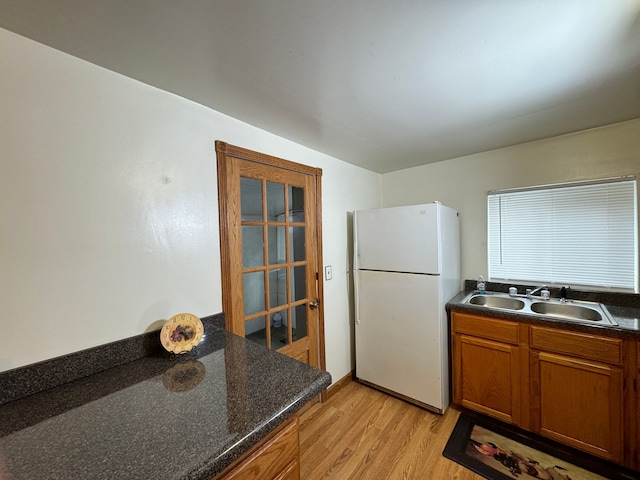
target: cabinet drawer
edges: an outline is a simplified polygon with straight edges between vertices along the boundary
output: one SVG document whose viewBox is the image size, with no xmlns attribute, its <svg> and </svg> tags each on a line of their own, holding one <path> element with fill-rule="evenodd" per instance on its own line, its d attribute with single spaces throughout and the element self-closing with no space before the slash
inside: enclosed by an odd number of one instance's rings
<svg viewBox="0 0 640 480">
<path fill-rule="evenodd" d="M 622 364 L 622 340 L 614 338 L 600 336 L 583 333 L 566 331 L 535 326 L 531 326 L 531 347 L 537 349 L 551 352 L 567 354 L 582 358 L 615 364 Z"/>
<path fill-rule="evenodd" d="M 473 315 L 453 312 L 452 316 L 453 320 L 453 330 L 457 333 L 461 333 L 478 337 L 514 344 L 518 344 L 519 340 L 519 332 L 518 323 Z"/>
</svg>

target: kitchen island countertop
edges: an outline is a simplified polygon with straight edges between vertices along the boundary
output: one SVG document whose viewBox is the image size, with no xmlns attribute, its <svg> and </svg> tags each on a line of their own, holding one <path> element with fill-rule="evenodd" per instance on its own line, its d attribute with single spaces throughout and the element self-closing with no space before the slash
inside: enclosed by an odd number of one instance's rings
<svg viewBox="0 0 640 480">
<path fill-rule="evenodd" d="M 290 417 L 332 382 L 329 374 L 234 335 L 216 325 L 206 325 L 205 338 L 193 353 L 173 358 L 163 351 L 0 405 L 0 479 L 110 479 L 211 479 Z"/>
</svg>

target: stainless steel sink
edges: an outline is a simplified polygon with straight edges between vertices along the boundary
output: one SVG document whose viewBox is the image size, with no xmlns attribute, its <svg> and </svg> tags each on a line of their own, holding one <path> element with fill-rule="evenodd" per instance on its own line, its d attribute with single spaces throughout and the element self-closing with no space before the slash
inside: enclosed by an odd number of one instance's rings
<svg viewBox="0 0 640 480">
<path fill-rule="evenodd" d="M 617 325 L 617 323 L 609 313 L 604 305 L 595 302 L 573 301 L 561 302 L 557 299 L 543 300 L 537 297 L 513 296 L 505 293 L 489 292 L 482 294 L 474 292 L 466 297 L 462 302 L 463 303 L 485 307 L 491 309 L 509 310 L 515 313 L 537 317 L 544 317 L 549 320 L 554 319 L 588 324 L 611 325 Z"/>
<path fill-rule="evenodd" d="M 478 294 L 469 298 L 467 303 L 484 306 L 492 308 L 496 308 L 512 310 L 520 310 L 524 308 L 525 304 L 523 301 L 515 298 L 501 296 L 482 294 Z"/>
<path fill-rule="evenodd" d="M 605 312 L 600 304 L 584 305 L 585 302 L 580 304 L 572 303 L 559 303 L 553 302 L 541 301 L 532 303 L 530 307 L 532 312 L 561 318 L 571 320 L 595 322 L 599 322 L 607 324 L 617 324 Z"/>
</svg>

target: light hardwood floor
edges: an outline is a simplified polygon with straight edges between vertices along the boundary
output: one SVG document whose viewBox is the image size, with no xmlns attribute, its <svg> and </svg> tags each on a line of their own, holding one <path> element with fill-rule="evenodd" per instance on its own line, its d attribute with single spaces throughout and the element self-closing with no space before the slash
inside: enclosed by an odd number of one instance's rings
<svg viewBox="0 0 640 480">
<path fill-rule="evenodd" d="M 444 415 L 435 414 L 356 382 L 350 382 L 323 404 L 315 406 L 300 418 L 301 480 L 345 480 L 352 479 L 381 480 L 437 480 L 441 479 L 480 480 L 484 479 L 442 456 L 442 451 L 457 420 L 460 412 L 450 407 Z"/>
</svg>

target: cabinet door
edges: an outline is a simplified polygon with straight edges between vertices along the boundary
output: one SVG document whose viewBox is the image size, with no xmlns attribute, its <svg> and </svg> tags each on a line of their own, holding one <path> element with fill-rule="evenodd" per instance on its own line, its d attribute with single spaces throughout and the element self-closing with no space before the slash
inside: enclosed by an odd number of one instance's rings
<svg viewBox="0 0 640 480">
<path fill-rule="evenodd" d="M 276 431 L 275 435 L 267 439 L 250 453 L 241 463 L 231 470 L 221 475 L 219 480 L 300 480 L 298 419 L 294 418 Z"/>
<path fill-rule="evenodd" d="M 455 375 L 455 401 L 465 407 L 491 416 L 510 423 L 518 424 L 520 417 L 520 399 L 519 350 L 517 346 L 465 335 L 455 335 L 454 340 L 454 367 L 459 370 Z"/>
<path fill-rule="evenodd" d="M 532 421 L 535 432 L 563 443 L 616 462 L 622 462 L 623 415 L 623 371 L 621 367 L 608 365 L 594 361 L 574 358 L 543 352 L 535 352 L 531 354 L 532 401 Z"/>
</svg>

